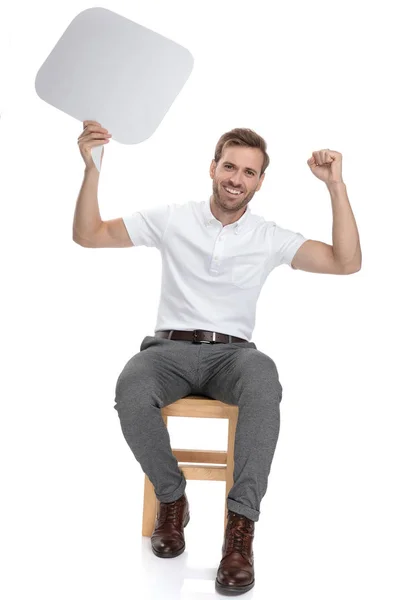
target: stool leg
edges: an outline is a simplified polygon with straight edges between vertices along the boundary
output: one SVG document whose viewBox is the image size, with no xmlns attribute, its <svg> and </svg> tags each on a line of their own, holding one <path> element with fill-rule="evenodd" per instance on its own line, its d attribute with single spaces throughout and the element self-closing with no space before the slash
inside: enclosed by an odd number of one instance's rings
<svg viewBox="0 0 400 600">
<path fill-rule="evenodd" d="M 224 535 L 227 524 L 228 518 L 228 514 L 227 501 L 230 490 L 233 486 L 234 481 L 233 477 L 234 469 L 234 453 L 235 439 L 236 429 L 238 417 L 238 409 L 230 411 L 228 422 L 228 433 L 227 456 L 226 479 L 225 504 Z"/>
<path fill-rule="evenodd" d="M 143 508 L 142 531 L 142 536 L 150 537 L 152 534 L 154 529 L 157 511 L 157 499 L 154 491 L 154 487 L 147 475 L 145 475 L 144 494 Z"/>
</svg>

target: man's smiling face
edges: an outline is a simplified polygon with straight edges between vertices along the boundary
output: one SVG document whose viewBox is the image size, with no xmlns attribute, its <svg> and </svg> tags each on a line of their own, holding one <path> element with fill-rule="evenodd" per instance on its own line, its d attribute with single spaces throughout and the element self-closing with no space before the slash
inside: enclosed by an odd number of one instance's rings
<svg viewBox="0 0 400 600">
<path fill-rule="evenodd" d="M 211 203 L 217 214 L 215 216 L 220 220 L 220 216 L 234 217 L 232 222 L 240 218 L 245 211 L 245 207 L 260 188 L 264 179 L 264 173 L 261 177 L 261 171 L 263 163 L 263 154 L 260 149 L 251 147 L 234 145 L 225 148 L 217 166 L 213 159 L 210 169 L 210 175 L 213 180 L 213 198 Z"/>
</svg>

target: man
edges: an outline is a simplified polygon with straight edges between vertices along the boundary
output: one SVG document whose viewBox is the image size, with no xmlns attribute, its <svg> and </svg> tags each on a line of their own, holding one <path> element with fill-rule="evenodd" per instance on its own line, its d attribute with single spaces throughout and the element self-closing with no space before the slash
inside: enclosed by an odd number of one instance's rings
<svg viewBox="0 0 400 600">
<path fill-rule="evenodd" d="M 116 407 L 126 441 L 153 485 L 160 507 L 151 541 L 153 552 L 159 557 L 168 558 L 180 555 L 185 549 L 184 528 L 190 519 L 185 478 L 171 450 L 168 433 L 159 409 L 187 395 L 200 394 L 239 406 L 235 441 L 234 482 L 227 499 L 228 519 L 215 587 L 222 593 L 243 593 L 255 586 L 253 545 L 255 523 L 259 518 L 261 501 L 266 492 L 269 473 L 279 433 L 282 388 L 274 361 L 250 342 L 255 322 L 256 301 L 269 273 L 282 264 L 314 273 L 351 274 L 361 269 L 361 252 L 357 227 L 348 200 L 341 170 L 342 154 L 329 150 L 315 151 L 307 162 L 313 174 L 326 183 L 331 196 L 333 212 L 333 246 L 310 239 L 251 213 L 248 204 L 262 185 L 269 162 L 265 141 L 251 129 L 235 129 L 223 135 L 218 142 L 210 168 L 212 195 L 208 201 L 166 205 L 141 210 L 123 218 L 106 221 L 100 219 L 97 201 L 98 172 L 91 158 L 91 148 L 102 143 L 111 135 L 96 122 L 84 122 L 84 130 L 78 140 L 86 166 L 85 177 L 77 203 L 74 222 L 74 240 L 86 248 L 144 246 L 158 247 L 162 256 L 162 285 L 155 335 L 144 337 L 138 353 L 129 360 L 119 376 L 116 386 Z"/>
</svg>

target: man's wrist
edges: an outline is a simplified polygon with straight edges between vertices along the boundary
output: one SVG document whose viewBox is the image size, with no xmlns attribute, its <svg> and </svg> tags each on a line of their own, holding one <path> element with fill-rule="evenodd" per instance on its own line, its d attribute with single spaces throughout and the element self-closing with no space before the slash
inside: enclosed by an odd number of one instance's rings
<svg viewBox="0 0 400 600">
<path fill-rule="evenodd" d="M 329 188 L 330 185 L 335 186 L 339 184 L 339 185 L 341 184 L 345 185 L 344 181 L 341 179 L 342 180 L 330 181 L 326 182 L 326 184 Z"/>
<path fill-rule="evenodd" d="M 95 173 L 95 174 L 99 174 L 99 172 L 96 166 L 92 166 L 94 167 L 86 167 L 84 171 L 85 176 L 88 175 Z"/>
</svg>

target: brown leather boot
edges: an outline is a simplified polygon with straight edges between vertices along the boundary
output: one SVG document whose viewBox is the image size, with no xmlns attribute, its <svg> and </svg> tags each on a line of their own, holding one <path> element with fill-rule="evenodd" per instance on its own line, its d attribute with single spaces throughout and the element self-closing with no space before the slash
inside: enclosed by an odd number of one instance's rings
<svg viewBox="0 0 400 600">
<path fill-rule="evenodd" d="M 160 503 L 154 530 L 151 537 L 151 544 L 153 552 L 156 556 L 163 558 L 170 558 L 175 557 L 183 553 L 185 549 L 184 527 L 187 525 L 190 519 L 189 506 L 185 492 L 180 498 L 173 502 L 167 503 Z"/>
<path fill-rule="evenodd" d="M 228 510 L 228 518 L 222 550 L 223 556 L 219 566 L 215 583 L 216 590 L 222 594 L 233 595 L 244 593 L 251 589 L 255 585 L 254 568 L 254 557 L 252 547 L 254 536 L 254 521 L 244 516 Z"/>
</svg>

